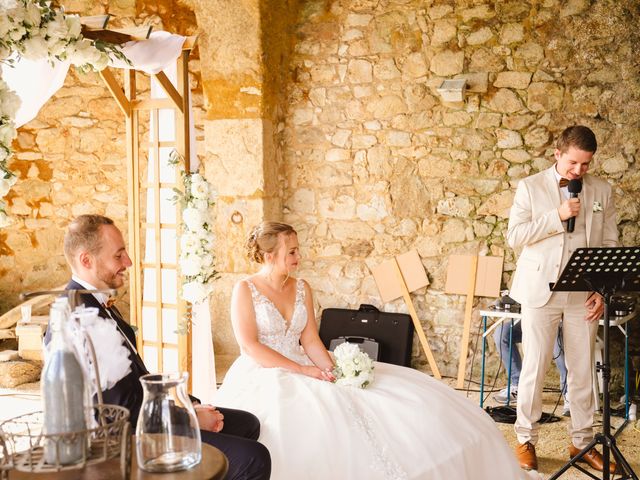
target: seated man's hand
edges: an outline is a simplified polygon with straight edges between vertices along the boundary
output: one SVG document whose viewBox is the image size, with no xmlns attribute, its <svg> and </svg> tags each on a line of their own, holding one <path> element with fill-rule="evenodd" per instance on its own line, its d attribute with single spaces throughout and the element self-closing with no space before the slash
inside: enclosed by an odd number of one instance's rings
<svg viewBox="0 0 640 480">
<path fill-rule="evenodd" d="M 210 405 L 203 405 L 199 404 L 194 406 L 195 412 L 197 417 L 200 429 L 215 432 L 220 432 L 224 426 L 224 415 Z"/>
</svg>

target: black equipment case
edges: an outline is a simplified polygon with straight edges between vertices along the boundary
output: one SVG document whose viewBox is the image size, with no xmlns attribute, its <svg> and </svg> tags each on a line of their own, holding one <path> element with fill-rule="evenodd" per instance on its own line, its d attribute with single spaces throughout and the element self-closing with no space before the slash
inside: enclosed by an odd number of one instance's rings
<svg viewBox="0 0 640 480">
<path fill-rule="evenodd" d="M 349 309 L 331 308 L 324 309 L 321 315 L 319 334 L 325 347 L 330 348 L 332 340 L 342 337 L 358 337 L 353 340 L 357 343 L 362 343 L 363 339 L 374 340 L 379 344 L 378 355 L 378 361 L 404 366 L 410 366 L 413 336 L 413 324 L 409 314 L 382 312 L 372 305 L 361 304 L 358 310 Z"/>
</svg>

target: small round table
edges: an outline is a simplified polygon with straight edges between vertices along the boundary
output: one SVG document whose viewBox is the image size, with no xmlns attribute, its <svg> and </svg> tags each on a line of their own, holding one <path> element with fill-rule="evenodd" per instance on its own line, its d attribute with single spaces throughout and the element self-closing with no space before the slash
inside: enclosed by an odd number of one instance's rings
<svg viewBox="0 0 640 480">
<path fill-rule="evenodd" d="M 131 448 L 131 480 L 222 480 L 226 475 L 228 468 L 228 461 L 225 455 L 218 449 L 202 442 L 202 460 L 198 465 L 188 470 L 171 473 L 149 473 L 138 468 L 136 459 L 135 444 L 135 437 L 132 437 Z M 74 480 L 78 479 L 85 480 L 122 480 L 120 469 L 120 459 L 116 458 L 102 463 L 91 465 L 81 470 L 70 470 L 52 473 L 42 473 L 20 472 L 13 470 L 9 471 L 9 480 Z"/>
</svg>

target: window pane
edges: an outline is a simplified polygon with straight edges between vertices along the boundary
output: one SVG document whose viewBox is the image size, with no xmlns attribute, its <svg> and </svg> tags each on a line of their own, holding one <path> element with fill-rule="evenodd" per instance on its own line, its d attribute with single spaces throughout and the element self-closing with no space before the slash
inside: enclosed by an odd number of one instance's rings
<svg viewBox="0 0 640 480">
<path fill-rule="evenodd" d="M 177 248 L 176 229 L 162 229 L 160 233 L 161 233 L 161 261 L 164 263 L 170 263 L 174 264 L 177 263 Z"/>
<path fill-rule="evenodd" d="M 155 163 L 155 149 L 150 147 L 149 151 L 148 162 L 147 161 L 148 165 L 147 179 L 148 183 L 152 183 L 154 181 L 155 175 L 154 177 Z"/>
<path fill-rule="evenodd" d="M 163 342 L 167 343 L 178 344 L 178 334 L 176 333 L 177 327 L 177 310 L 169 308 L 163 308 L 162 311 L 162 328 Z"/>
<path fill-rule="evenodd" d="M 159 149 L 160 169 L 160 183 L 176 183 L 176 166 L 169 163 L 170 161 L 170 155 L 174 148 L 172 147 L 162 147 Z"/>
<path fill-rule="evenodd" d="M 163 372 L 179 372 L 178 358 L 178 354 L 177 349 L 173 349 L 165 348 L 163 351 Z"/>
<path fill-rule="evenodd" d="M 146 189 L 146 218 L 148 223 L 154 223 L 156 218 L 155 211 L 155 198 L 153 189 Z"/>
<path fill-rule="evenodd" d="M 160 188 L 160 219 L 161 223 L 166 223 L 175 224 L 177 221 L 177 211 L 176 204 L 174 201 L 175 193 L 172 189 L 168 188 Z"/>
<path fill-rule="evenodd" d="M 159 141 L 175 141 L 175 111 L 172 109 L 161 109 L 158 111 L 159 121 Z"/>
<path fill-rule="evenodd" d="M 152 307 L 146 307 L 146 306 L 142 308 L 142 324 L 143 340 L 150 341 L 157 341 L 157 309 Z"/>
<path fill-rule="evenodd" d="M 170 269 L 161 269 L 162 281 L 162 302 L 164 303 L 177 304 L 177 274 L 176 270 Z"/>
<path fill-rule="evenodd" d="M 143 300 L 148 301 L 156 301 L 156 269 L 150 268 L 144 268 L 143 271 Z"/>
<path fill-rule="evenodd" d="M 158 351 L 156 347 L 152 346 L 143 346 L 144 361 L 145 365 L 150 373 L 158 373 Z"/>
<path fill-rule="evenodd" d="M 146 263 L 155 263 L 156 255 L 156 245 L 154 231 L 153 229 L 145 229 L 145 235 L 144 260 L 142 260 Z"/>
</svg>

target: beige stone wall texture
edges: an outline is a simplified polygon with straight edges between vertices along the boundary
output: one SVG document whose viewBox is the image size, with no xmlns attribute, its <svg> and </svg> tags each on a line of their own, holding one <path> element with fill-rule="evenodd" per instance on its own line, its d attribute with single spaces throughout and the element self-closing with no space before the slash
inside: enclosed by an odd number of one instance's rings
<svg viewBox="0 0 640 480">
<path fill-rule="evenodd" d="M 99 213 L 113 218 L 127 238 L 127 183 L 125 118 L 97 73 L 80 74 L 72 66 L 63 86 L 43 108 L 35 119 L 20 128 L 14 147 L 16 153 L 10 167 L 19 174 L 19 180 L 8 198 L 8 211 L 15 221 L 14 225 L 0 231 L 0 314 L 17 305 L 19 292 L 56 287 L 65 284 L 70 274 L 61 250 L 64 231 L 71 218 L 84 213 Z M 197 26 L 192 10 L 168 0 L 148 2 L 122 1 L 72 1 L 64 2 L 67 11 L 88 15 L 108 13 L 115 15 L 109 26 L 119 27 L 143 24 L 185 35 L 194 34 Z M 202 150 L 204 110 L 202 88 L 200 82 L 200 62 L 196 51 L 189 64 L 194 117 L 196 125 L 197 147 Z M 144 97 L 149 91 L 149 76 L 137 74 L 138 92 Z M 142 115 L 141 124 L 142 141 L 146 135 L 148 117 Z M 127 291 L 122 291 L 123 302 L 128 303 Z M 116 77 L 120 78 L 120 73 L 114 70 Z"/>
<path fill-rule="evenodd" d="M 414 295 L 416 307 L 442 372 L 452 375 L 456 370 L 463 319 L 464 297 L 443 294 L 448 258 L 452 254 L 480 252 L 505 256 L 505 288 L 515 267 L 513 254 L 504 239 L 510 203 L 518 180 L 553 165 L 554 138 L 564 127 L 580 122 L 595 130 L 600 145 L 591 171 L 612 181 L 618 206 L 618 222 L 623 245 L 639 245 L 640 171 L 636 160 L 639 146 L 640 79 L 637 58 L 639 6 L 635 1 L 462 1 L 368 0 L 303 1 L 295 33 L 297 39 L 290 74 L 284 148 L 286 188 L 284 201 L 285 219 L 297 227 L 305 258 L 300 273 L 314 288 L 319 307 L 354 307 L 367 302 L 391 311 L 408 311 L 400 300 L 382 306 L 370 269 L 387 259 L 413 248 L 418 250 L 432 285 Z M 435 88 L 449 78 L 467 78 L 468 89 L 463 103 L 444 103 Z M 426 359 L 414 342 L 414 365 L 427 371 Z M 489 298 L 476 301 L 476 308 L 488 304 Z M 477 332 L 477 314 L 472 329 Z"/>
</svg>

